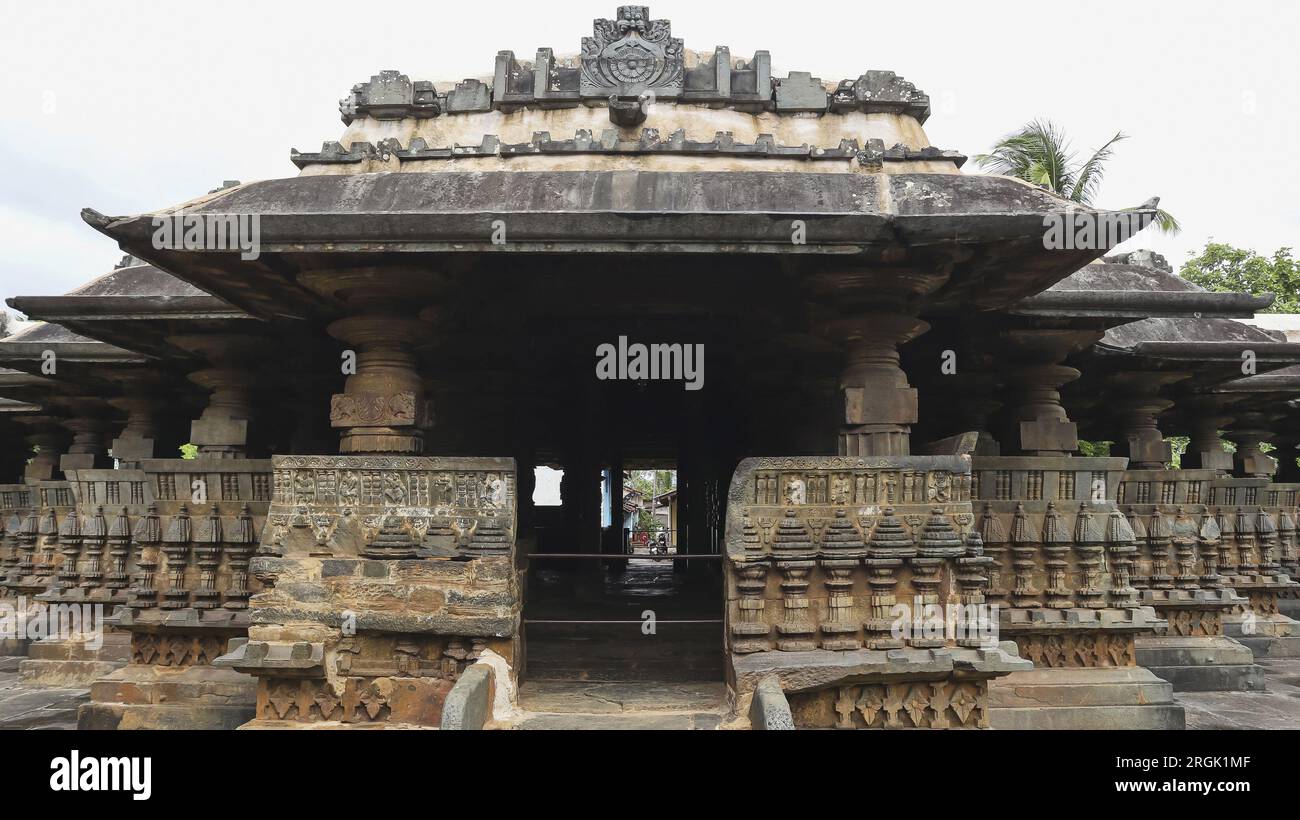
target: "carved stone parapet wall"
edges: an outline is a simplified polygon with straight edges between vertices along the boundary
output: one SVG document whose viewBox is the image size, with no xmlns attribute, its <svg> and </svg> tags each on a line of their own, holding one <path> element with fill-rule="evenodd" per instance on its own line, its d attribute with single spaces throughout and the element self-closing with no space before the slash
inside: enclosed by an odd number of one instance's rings
<svg viewBox="0 0 1300 820">
<path fill-rule="evenodd" d="M 256 726 L 283 727 L 305 724 L 438 726 L 444 698 L 462 670 L 488 648 L 514 664 L 519 657 L 520 590 L 514 560 L 516 480 L 513 459 L 376 456 L 274 456 L 274 491 L 259 552 L 250 569 L 264 587 L 251 601 L 249 639 L 218 661 L 218 666 L 257 677 Z"/>
<path fill-rule="evenodd" d="M 1133 666 L 1135 637 L 1164 630 L 1168 625 L 1141 595 L 1142 552 L 1131 524 L 1116 502 L 1127 459 L 1056 456 L 981 456 L 974 458 L 974 492 L 983 549 L 993 562 L 988 599 L 1000 605 L 1001 635 L 1017 641 L 1021 655 L 1046 668 Z"/>
<path fill-rule="evenodd" d="M 129 633 L 128 664 L 93 681 L 90 699 L 78 716 L 82 728 L 165 728 L 179 724 L 202 728 L 232 728 L 252 716 L 253 680 L 213 666 L 213 661 L 226 652 L 230 639 L 247 635 L 249 597 L 261 588 L 247 569 L 263 526 L 272 488 L 269 460 L 230 459 L 216 453 L 194 459 L 141 459 L 135 468 L 71 471 L 67 477 L 77 504 L 60 525 L 59 542 L 65 550 L 63 581 L 52 583 L 42 599 L 64 603 L 101 603 L 110 613 L 105 620 L 112 633 Z"/>
<path fill-rule="evenodd" d="M 45 593 L 57 579 L 67 553 L 60 548 L 59 533 L 75 505 L 72 488 L 67 481 L 39 481 L 21 485 L 6 485 L 7 489 L 0 499 L 6 506 L 5 531 L 4 540 L 9 546 L 4 587 L 13 596 L 22 596 L 28 599 L 29 606 L 37 606 L 35 596 Z"/>
<path fill-rule="evenodd" d="M 879 649 L 934 645 L 925 637 L 897 639 L 891 635 L 894 604 L 983 603 L 983 561 L 978 544 L 968 539 L 973 521 L 969 511 L 967 462 L 960 457 L 913 457 L 887 459 L 851 457 L 747 459 L 733 478 L 727 528 L 729 644 L 732 652 Z M 973 559 L 962 571 L 958 571 L 957 559 Z"/>
<path fill-rule="evenodd" d="M 139 469 L 71 471 L 69 483 L 76 498 L 77 532 L 66 522 L 59 538 L 78 547 L 78 583 L 52 590 L 53 596 L 62 601 L 98 601 L 124 606 L 115 619 L 118 626 L 135 631 L 214 631 L 221 634 L 241 634 L 247 623 L 239 617 L 258 584 L 249 577 L 248 564 L 257 545 L 271 494 L 270 461 L 211 457 L 194 459 L 144 459 Z"/>
<path fill-rule="evenodd" d="M 1222 616 L 1246 604 L 1246 599 L 1237 594 L 1220 572 L 1220 560 L 1224 550 L 1219 524 L 1209 503 L 1214 497 L 1214 470 L 1127 470 L 1120 485 L 1117 498 L 1135 534 L 1138 549 L 1133 576 L 1134 585 L 1141 591 L 1143 604 L 1152 605 L 1169 626 L 1162 634 L 1181 637 L 1210 637 L 1222 635 Z"/>
<path fill-rule="evenodd" d="M 263 553 L 288 556 L 323 555 L 401 559 L 417 557 L 465 557 L 512 554 L 515 530 L 516 486 L 513 460 L 492 458 L 460 459 L 412 456 L 274 456 L 274 491 L 262 544 Z"/>
<path fill-rule="evenodd" d="M 983 727 L 983 680 L 1028 666 L 978 627 L 981 616 L 990 630 L 996 627 L 982 610 L 988 568 L 970 506 L 969 459 L 960 456 L 834 457 L 746 458 L 731 480 L 726 529 L 727 640 L 731 679 L 740 699 L 746 699 L 762 675 L 778 674 L 800 726 L 930 728 Z M 970 628 L 950 632 L 944 624 L 926 623 L 927 614 L 945 613 L 944 606 L 965 606 Z M 898 604 L 914 616 L 900 619 Z"/>
<path fill-rule="evenodd" d="M 1249 601 L 1233 608 L 1232 616 L 1277 616 L 1279 596 L 1294 596 L 1300 585 L 1287 572 L 1283 562 L 1289 554 L 1294 555 L 1294 508 L 1269 505 L 1274 498 L 1268 477 L 1218 477 L 1212 481 L 1209 510 L 1220 531 L 1218 570 L 1225 583 Z M 1288 489 L 1277 489 L 1276 501 L 1289 501 Z"/>
</svg>

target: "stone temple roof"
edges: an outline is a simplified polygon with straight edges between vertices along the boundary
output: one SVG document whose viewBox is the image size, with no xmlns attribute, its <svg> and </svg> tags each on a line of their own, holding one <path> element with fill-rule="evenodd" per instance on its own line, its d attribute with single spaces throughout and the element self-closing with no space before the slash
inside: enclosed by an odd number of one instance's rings
<svg viewBox="0 0 1300 820">
<path fill-rule="evenodd" d="M 1147 250 L 1108 256 L 1085 266 L 1041 293 L 1022 301 L 1012 312 L 1073 317 L 1109 317 L 1164 321 L 1192 321 L 1183 331 L 1195 334 L 1196 322 L 1212 322 L 1228 318 L 1249 318 L 1272 303 L 1274 295 L 1210 292 L 1176 275 L 1164 257 Z M 1110 330 L 1115 346 L 1124 346 L 1125 332 L 1142 334 L 1141 322 L 1132 322 Z"/>
<path fill-rule="evenodd" d="M 1118 357 L 1140 361 L 1153 368 L 1174 368 L 1193 371 L 1193 382 L 1206 383 L 1220 381 L 1240 368 L 1242 352 L 1250 349 L 1263 367 L 1275 368 L 1300 361 L 1300 344 L 1290 344 L 1282 332 L 1265 330 L 1224 316 L 1234 314 L 1208 311 L 1190 316 L 1170 312 L 1111 328 L 1092 351 L 1119 367 Z M 1271 293 L 1260 298 L 1242 294 L 1209 292 L 1175 275 L 1164 258 L 1146 251 L 1109 258 L 1088 266 L 1055 287 L 1076 292 L 1088 287 L 1108 287 L 1120 284 L 1135 290 L 1143 290 L 1161 300 L 1203 300 L 1206 306 L 1217 300 L 1247 308 L 1255 301 L 1255 309 L 1262 309 L 1272 302 Z"/>
<path fill-rule="evenodd" d="M 223 188 L 182 205 L 137 215 L 109 216 L 86 208 L 84 220 L 134 254 L 260 318 L 331 321 L 343 312 L 340 298 L 313 285 L 313 270 L 377 265 L 391 271 L 400 258 L 419 268 L 442 267 L 458 277 L 492 255 L 504 267 L 508 255 L 583 258 L 588 266 L 655 265 L 682 254 L 723 254 L 746 265 L 787 264 L 799 275 L 875 267 L 892 283 L 916 270 L 941 279 L 915 307 L 939 313 L 1000 308 L 1041 291 L 1107 250 L 1103 247 L 1048 249 L 1043 242 L 1045 217 L 1107 217 L 1012 177 L 961 173 L 955 159 L 931 147 L 921 125 L 930 111 L 925 95 L 891 72 L 870 72 L 827 89 L 819 78 L 797 73 L 772 79 L 764 52 L 738 65 L 724 49 L 699 65 L 688 64 L 682 43 L 643 6 L 624 6 L 613 20 L 598 20 L 573 65 L 564 65 L 544 48 L 530 69 L 503 51 L 492 86 L 472 80 L 447 89 L 386 72 L 357 87 L 344 104 L 345 136 L 317 156 L 298 155 L 299 175 Z M 256 219 L 260 256 L 242 260 L 232 247 L 157 241 L 155 219 L 164 215 L 214 223 Z M 433 297 L 386 280 L 381 272 L 373 287 L 404 288 L 405 299 Z M 1155 210 L 1145 206 L 1128 215 L 1149 221 Z M 863 293 L 880 287 L 863 279 Z"/>
<path fill-rule="evenodd" d="M 175 333 L 247 332 L 254 319 L 249 314 L 138 258 L 127 255 L 112 270 L 61 296 L 18 296 L 9 298 L 8 305 L 43 323 L 31 329 L 41 335 L 20 334 L 10 338 L 23 342 L 58 341 L 64 352 L 75 350 L 84 355 L 100 355 L 99 351 L 114 351 L 128 358 L 137 354 L 164 360 L 194 360 L 196 355 L 171 342 Z M 6 347 L 0 342 L 0 356 L 30 354 L 32 347 L 29 343 L 21 348 Z"/>
<path fill-rule="evenodd" d="M 112 270 L 68 292 L 68 296 L 94 296 L 101 297 L 124 296 L 205 296 L 204 292 L 128 254 Z"/>
<path fill-rule="evenodd" d="M 112 270 L 61 296 L 17 296 L 6 300 L 9 305 L 33 318 L 53 322 L 66 322 L 84 319 L 99 321 L 114 320 L 230 318 L 248 318 L 242 311 L 174 276 L 128 254 Z"/>
</svg>

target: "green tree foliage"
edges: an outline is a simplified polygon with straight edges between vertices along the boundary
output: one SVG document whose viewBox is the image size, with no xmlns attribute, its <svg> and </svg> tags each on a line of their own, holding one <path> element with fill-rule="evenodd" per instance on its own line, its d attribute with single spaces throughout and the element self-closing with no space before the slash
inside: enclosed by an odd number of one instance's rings
<svg viewBox="0 0 1300 820">
<path fill-rule="evenodd" d="M 1266 312 L 1281 313 L 1300 313 L 1300 261 L 1293 259 L 1289 247 L 1278 248 L 1271 257 L 1263 256 L 1250 249 L 1240 248 L 1210 240 L 1201 253 L 1184 263 L 1180 272 L 1183 278 L 1210 291 L 1222 292 L 1273 293 L 1277 298 Z"/>
<path fill-rule="evenodd" d="M 1079 440 L 1079 454 L 1084 457 L 1109 457 L 1112 442 L 1108 441 L 1093 441 Z"/>
</svg>

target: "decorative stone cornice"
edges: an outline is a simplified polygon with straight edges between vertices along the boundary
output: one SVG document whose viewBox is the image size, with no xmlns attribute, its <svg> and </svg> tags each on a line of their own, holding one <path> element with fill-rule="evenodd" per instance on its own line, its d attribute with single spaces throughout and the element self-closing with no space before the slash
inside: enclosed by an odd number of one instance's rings
<svg viewBox="0 0 1300 820">
<path fill-rule="evenodd" d="M 474 157 L 504 157 L 538 155 L 648 155 L 693 156 L 699 155 L 845 162 L 856 160 L 860 165 L 879 169 L 885 162 L 945 161 L 960 169 L 968 157 L 958 152 L 931 147 L 913 149 L 899 143 L 887 149 L 881 139 L 867 139 L 864 147 L 857 139 L 842 139 L 836 148 L 806 144 L 794 145 L 779 144 L 772 134 L 759 134 L 752 143 L 737 141 L 732 132 L 716 132 L 712 141 L 688 140 L 684 128 L 664 137 L 658 129 L 645 128 L 638 139 L 627 139 L 619 129 L 609 128 L 596 135 L 589 129 L 578 129 L 571 139 L 553 139 L 550 131 L 535 132 L 529 142 L 502 143 L 496 134 L 485 134 L 478 145 L 429 146 L 423 137 L 414 137 L 406 148 L 394 137 L 376 143 L 353 142 L 346 148 L 338 141 L 325 142 L 319 152 L 306 154 L 292 149 L 290 159 L 300 169 L 313 165 L 352 165 L 368 161 L 387 162 L 395 156 L 399 163 Z"/>
<path fill-rule="evenodd" d="M 392 120 L 514 110 L 526 107 L 551 108 L 605 105 L 615 122 L 628 101 L 638 105 L 647 99 L 709 105 L 753 112 L 774 111 L 778 114 L 876 112 L 909 115 L 922 124 L 930 113 L 929 97 L 892 71 L 872 71 L 840 82 L 833 92 L 808 72 L 791 72 L 787 78 L 771 77 L 771 57 L 768 51 L 758 51 L 748 60 L 733 61 L 728 46 L 718 46 L 711 57 L 691 66 L 682 39 L 673 37 L 669 20 L 652 20 L 648 6 L 620 6 L 614 19 L 595 19 L 592 36 L 583 37 L 579 56 L 558 59 L 551 48 L 538 48 L 533 63 L 521 62 L 512 50 L 498 52 L 491 85 L 469 78 L 442 92 L 429 81 L 414 81 L 397 70 L 385 70 L 354 86 L 339 107 L 345 125 L 360 117 Z"/>
</svg>

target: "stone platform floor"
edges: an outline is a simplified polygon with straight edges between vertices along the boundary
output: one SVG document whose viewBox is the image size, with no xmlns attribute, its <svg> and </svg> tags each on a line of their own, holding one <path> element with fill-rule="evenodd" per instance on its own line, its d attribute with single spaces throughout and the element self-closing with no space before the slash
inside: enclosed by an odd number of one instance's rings
<svg viewBox="0 0 1300 820">
<path fill-rule="evenodd" d="M 650 682 L 604 682 L 530 681 L 520 686 L 520 706 L 523 712 L 505 728 L 532 730 L 606 730 L 629 729 L 665 730 L 708 730 L 717 728 L 726 712 L 726 689 L 722 683 Z"/>
<path fill-rule="evenodd" d="M 72 689 L 65 688 L 43 689 L 21 685 L 18 668 L 21 657 L 0 657 L 0 730 L 49 729 L 76 729 L 78 707 L 89 700 L 89 689 Z"/>
<path fill-rule="evenodd" d="M 1264 668 L 1267 692 L 1192 692 L 1176 693 L 1175 700 L 1184 706 L 1188 730 L 1205 729 L 1300 729 L 1300 659 L 1277 660 L 1259 659 L 1258 663 Z"/>
</svg>

